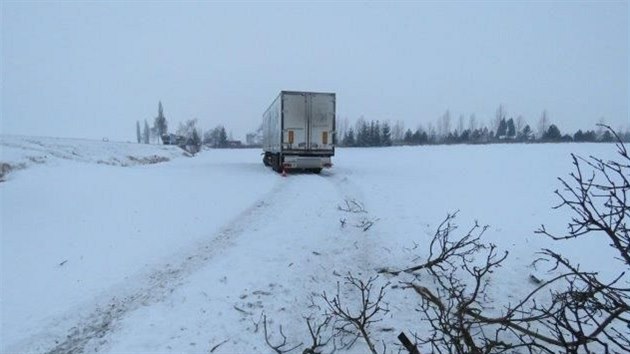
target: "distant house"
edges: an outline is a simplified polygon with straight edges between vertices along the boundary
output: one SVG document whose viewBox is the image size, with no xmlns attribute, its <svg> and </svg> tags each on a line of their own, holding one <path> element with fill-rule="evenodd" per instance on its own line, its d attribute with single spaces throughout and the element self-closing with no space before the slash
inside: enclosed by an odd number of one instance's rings
<svg viewBox="0 0 630 354">
<path fill-rule="evenodd" d="M 164 145 L 175 145 L 182 146 L 186 145 L 186 138 L 183 136 L 178 135 L 174 134 L 166 134 L 161 136 Z"/>
<path fill-rule="evenodd" d="M 229 148 L 239 148 L 243 147 L 242 142 L 239 140 L 230 140 L 226 141 L 226 147 Z"/>
<path fill-rule="evenodd" d="M 250 133 L 246 135 L 246 144 L 250 146 L 254 146 L 261 145 L 261 137 L 259 134 L 255 133 Z"/>
</svg>

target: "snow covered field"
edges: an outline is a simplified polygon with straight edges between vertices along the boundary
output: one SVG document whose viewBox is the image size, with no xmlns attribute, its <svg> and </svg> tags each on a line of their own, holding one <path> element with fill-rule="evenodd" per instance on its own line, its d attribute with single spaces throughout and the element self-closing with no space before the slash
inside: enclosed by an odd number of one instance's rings
<svg viewBox="0 0 630 354">
<path fill-rule="evenodd" d="M 465 230 L 475 222 L 491 225 L 484 239 L 511 253 L 503 268 L 493 276 L 493 298 L 498 305 L 531 290 L 528 281 L 535 252 L 546 245 L 567 253 L 587 267 L 609 271 L 610 251 L 602 241 L 583 239 L 579 246 L 551 242 L 533 233 L 543 223 L 551 230 L 563 231 L 569 216 L 567 210 L 550 210 L 559 201 L 552 192 L 560 186 L 556 178 L 571 172 L 570 153 L 615 158 L 614 144 L 563 144 L 403 147 L 364 149 L 337 149 L 334 168 L 319 175 L 293 174 L 283 178 L 262 165 L 259 150 L 206 150 L 192 158 L 173 147 L 45 138 L 0 137 L 1 161 L 16 167 L 0 185 L 2 234 L 1 245 L 1 352 L 210 352 L 268 352 L 259 320 L 263 313 L 268 317 L 274 340 L 279 340 L 278 324 L 293 344 L 310 340 L 303 317 L 319 312 L 310 301 L 324 291 L 332 293 L 348 271 L 361 278 L 373 275 L 378 267 L 406 267 L 420 254 L 447 213 L 459 210 L 457 222 Z M 422 333 L 425 328 L 411 309 L 418 300 L 413 291 L 390 287 L 391 311 L 374 329 L 374 336 L 393 344 L 399 331 Z M 349 213 L 339 209 L 347 200 L 362 204 L 367 213 Z M 352 349 L 359 354 L 367 349 L 359 342 Z M 373 222 L 367 232 L 358 226 Z M 414 241 L 420 249 L 411 251 Z"/>
</svg>

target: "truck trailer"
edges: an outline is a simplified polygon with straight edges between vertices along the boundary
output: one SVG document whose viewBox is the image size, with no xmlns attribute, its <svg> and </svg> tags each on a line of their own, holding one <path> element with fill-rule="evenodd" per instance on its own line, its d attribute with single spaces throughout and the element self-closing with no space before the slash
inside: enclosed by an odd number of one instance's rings
<svg viewBox="0 0 630 354">
<path fill-rule="evenodd" d="M 318 173 L 324 168 L 332 167 L 331 157 L 335 154 L 335 135 L 336 95 L 332 93 L 285 91 L 281 91 L 277 97 L 263 115 L 263 163 L 278 172 L 294 170 L 300 170 Z"/>
</svg>

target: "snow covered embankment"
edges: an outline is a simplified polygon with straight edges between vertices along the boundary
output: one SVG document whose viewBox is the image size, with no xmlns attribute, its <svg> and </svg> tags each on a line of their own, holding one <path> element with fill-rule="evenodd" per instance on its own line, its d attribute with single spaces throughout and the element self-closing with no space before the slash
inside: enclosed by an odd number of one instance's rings
<svg viewBox="0 0 630 354">
<path fill-rule="evenodd" d="M 168 161 L 174 158 L 184 156 L 191 156 L 186 152 L 173 146 L 136 144 L 117 142 L 103 142 L 92 140 L 56 138 L 43 137 L 4 136 L 0 136 L 0 145 L 2 154 L 0 160 L 0 182 L 6 180 L 10 173 L 36 165 L 48 163 L 55 160 L 68 160 L 117 166 L 126 166 L 152 164 Z"/>
</svg>

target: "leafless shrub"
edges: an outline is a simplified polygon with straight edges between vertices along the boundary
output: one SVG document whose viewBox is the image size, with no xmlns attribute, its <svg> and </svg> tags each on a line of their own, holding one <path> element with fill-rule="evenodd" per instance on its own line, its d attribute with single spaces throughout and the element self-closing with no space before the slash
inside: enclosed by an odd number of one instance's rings
<svg viewBox="0 0 630 354">
<path fill-rule="evenodd" d="M 279 344 L 272 344 L 270 336 L 268 332 L 267 325 L 267 319 L 266 315 L 263 315 L 263 327 L 266 345 L 267 344 L 275 353 L 280 354 L 288 353 L 298 348 L 304 344 L 300 343 L 292 347 L 288 347 L 287 338 L 282 329 L 282 325 L 279 326 L 279 333 L 282 338 L 282 342 Z"/>
<path fill-rule="evenodd" d="M 614 279 L 602 280 L 599 274 L 592 272 L 584 272 L 577 266 L 560 254 L 549 249 L 543 249 L 542 254 L 554 262 L 555 267 L 569 275 L 565 278 L 568 285 L 564 291 L 554 292 L 552 306 L 543 309 L 535 308 L 546 314 L 552 312 L 557 326 L 553 330 L 556 337 L 569 344 L 571 348 L 579 348 L 589 351 L 594 347 L 605 352 L 630 352 L 630 292 L 628 272 L 630 271 L 630 204 L 628 199 L 630 192 L 630 157 L 625 146 L 617 134 L 609 127 L 604 125 L 617 139 L 617 161 L 608 161 L 592 156 L 585 158 L 572 155 L 574 169 L 569 180 L 559 178 L 564 189 L 554 191 L 561 201 L 555 208 L 569 208 L 574 215 L 568 225 L 566 234 L 558 236 L 548 232 L 543 225 L 537 232 L 554 240 L 568 240 L 581 238 L 587 235 L 602 236 L 617 255 L 620 272 Z"/>
<path fill-rule="evenodd" d="M 558 236 L 550 234 L 543 225 L 537 232 L 557 240 L 574 239 L 594 232 L 604 235 L 618 254 L 619 258 L 626 266 L 630 266 L 630 226 L 627 222 L 630 218 L 630 204 L 628 199 L 630 191 L 630 157 L 626 148 L 617 134 L 609 126 L 603 126 L 611 131 L 618 141 L 616 145 L 618 151 L 619 161 L 608 161 L 592 156 L 587 159 L 571 154 L 575 171 L 571 173 L 568 181 L 562 178 L 558 178 L 563 187 L 562 191 L 556 190 L 555 194 L 561 199 L 561 203 L 554 208 L 569 207 L 574 215 L 568 226 L 568 231 L 566 235 Z M 582 164 L 586 164 L 590 171 L 584 171 Z"/>
<path fill-rule="evenodd" d="M 370 326 L 374 323 L 381 321 L 384 314 L 389 312 L 387 304 L 383 301 L 388 283 L 378 288 L 377 293 L 374 292 L 375 288 L 375 282 L 378 277 L 371 277 L 366 281 L 358 279 L 349 273 L 345 278 L 344 286 L 346 286 L 360 298 L 360 302 L 354 302 L 343 296 L 342 297 L 341 284 L 337 282 L 337 293 L 331 298 L 324 292 L 322 296 L 327 306 L 328 311 L 334 320 L 335 333 L 335 337 L 339 339 L 341 344 L 341 348 L 350 348 L 360 337 L 364 340 L 371 353 L 378 354 L 375 343 L 370 334 Z M 348 342 L 345 338 L 351 338 Z M 350 302 L 350 307 L 346 302 Z"/>
<path fill-rule="evenodd" d="M 365 232 L 369 230 L 379 219 L 377 218 L 375 219 L 363 218 L 354 226 Z"/>
<path fill-rule="evenodd" d="M 351 213 L 367 213 L 363 204 L 360 202 L 353 199 L 350 200 L 346 199 L 345 201 L 344 199 L 345 206 L 338 206 L 338 210 Z"/>
<path fill-rule="evenodd" d="M 318 323 L 314 318 L 310 317 L 305 318 L 311 339 L 311 344 L 308 348 L 304 349 L 303 354 L 321 354 L 323 349 L 330 344 L 334 337 L 332 334 L 326 334 L 329 327 L 331 323 L 332 316 L 325 316 L 324 320 Z"/>
<path fill-rule="evenodd" d="M 460 263 L 470 263 L 474 255 L 481 250 L 488 247 L 481 242 L 481 238 L 489 226 L 480 226 L 477 222 L 462 238 L 452 241 L 452 234 L 458 227 L 453 223 L 458 213 L 458 211 L 448 215 L 440 224 L 429 245 L 429 254 L 425 262 L 400 270 L 394 270 L 383 268 L 378 270 L 379 273 L 385 273 L 393 275 L 397 275 L 402 272 L 411 273 L 422 270 L 426 270 L 432 274 L 438 276 L 437 271 L 443 271 L 454 268 Z M 416 244 L 413 249 L 417 249 Z"/>
<path fill-rule="evenodd" d="M 419 309 L 433 330 L 430 336 L 426 338 L 421 338 L 420 342 L 424 344 L 430 344 L 435 353 L 484 353 L 486 349 L 501 346 L 508 348 L 490 337 L 488 329 L 481 326 L 482 319 L 478 317 L 488 301 L 485 297 L 486 289 L 489 285 L 488 276 L 507 258 L 507 252 L 499 253 L 495 245 L 490 244 L 483 247 L 475 247 L 474 251 L 463 256 L 436 263 L 432 263 L 422 268 L 435 277 L 436 289 L 432 290 L 415 282 L 408 282 L 404 283 L 407 287 L 411 288 L 420 296 L 422 301 Z M 484 261 L 479 265 L 475 265 L 471 257 L 485 249 Z M 470 279 L 462 280 L 457 273 L 461 268 Z M 499 334 L 503 329 L 499 326 L 495 331 Z M 436 233 L 436 237 L 441 237 L 442 233 Z"/>
</svg>

